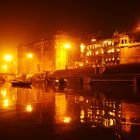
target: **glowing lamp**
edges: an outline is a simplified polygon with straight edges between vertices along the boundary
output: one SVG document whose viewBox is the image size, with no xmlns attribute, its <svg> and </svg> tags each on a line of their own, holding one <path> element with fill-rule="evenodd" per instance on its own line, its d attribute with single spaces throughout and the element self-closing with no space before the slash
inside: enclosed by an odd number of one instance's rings
<svg viewBox="0 0 140 140">
<path fill-rule="evenodd" d="M 72 46 L 70 44 L 66 44 L 63 46 L 67 49 L 68 49 Z"/>
</svg>

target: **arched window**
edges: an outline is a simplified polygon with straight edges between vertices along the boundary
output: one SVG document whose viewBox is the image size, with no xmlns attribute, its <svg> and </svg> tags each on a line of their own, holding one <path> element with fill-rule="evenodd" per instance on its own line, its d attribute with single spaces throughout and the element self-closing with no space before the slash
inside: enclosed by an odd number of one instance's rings
<svg viewBox="0 0 140 140">
<path fill-rule="evenodd" d="M 122 38 L 121 43 L 124 44 L 124 40 Z"/>
<path fill-rule="evenodd" d="M 127 39 L 125 39 L 124 43 L 127 44 Z"/>
</svg>

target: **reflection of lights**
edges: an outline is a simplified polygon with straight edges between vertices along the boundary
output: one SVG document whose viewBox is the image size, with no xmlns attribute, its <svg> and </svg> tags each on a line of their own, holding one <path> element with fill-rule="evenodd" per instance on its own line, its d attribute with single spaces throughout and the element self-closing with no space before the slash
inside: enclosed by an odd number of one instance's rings
<svg viewBox="0 0 140 140">
<path fill-rule="evenodd" d="M 32 105 L 28 104 L 26 107 L 26 109 L 28 112 L 32 112 Z"/>
<path fill-rule="evenodd" d="M 116 106 L 114 102 L 113 104 L 113 108 L 116 108 Z"/>
<path fill-rule="evenodd" d="M 113 118 L 112 120 L 111 118 L 109 122 L 111 123 L 109 123 L 111 127 L 112 126 L 114 125 L 114 123 Z"/>
<path fill-rule="evenodd" d="M 121 110 L 120 110 L 117 112 L 121 114 Z"/>
<path fill-rule="evenodd" d="M 6 71 L 8 68 L 8 66 L 6 65 L 2 65 L 2 69 Z"/>
<path fill-rule="evenodd" d="M 58 78 L 57 80 L 56 78 L 55 82 L 59 82 Z"/>
<path fill-rule="evenodd" d="M 71 119 L 70 117 L 64 117 L 64 121 L 63 119 L 64 123 L 70 123 Z"/>
<path fill-rule="evenodd" d="M 94 124 L 90 127 L 95 128 L 96 128 L 96 126 Z"/>
<path fill-rule="evenodd" d="M 80 96 L 79 97 L 79 101 L 83 102 L 84 101 L 84 97 Z"/>
<path fill-rule="evenodd" d="M 82 67 L 85 65 L 81 63 L 80 64 L 79 62 L 79 66 Z"/>
<path fill-rule="evenodd" d="M 130 133 L 131 129 L 131 125 L 129 124 L 125 125 L 127 124 L 122 124 L 122 130 L 126 132 L 126 133 Z"/>
<path fill-rule="evenodd" d="M 1 91 L 1 95 L 4 97 L 6 97 L 6 91 L 7 93 L 6 89 L 2 89 Z"/>
<path fill-rule="evenodd" d="M 89 102 L 87 98 L 86 101 L 87 104 Z"/>
<path fill-rule="evenodd" d="M 81 119 L 80 121 L 81 123 L 85 123 L 85 120 Z"/>
<path fill-rule="evenodd" d="M 110 127 L 114 125 L 114 121 L 116 120 L 110 119 L 105 119 L 103 123 L 105 127 Z"/>
<path fill-rule="evenodd" d="M 87 116 L 87 117 L 92 119 L 93 116 L 92 115 L 93 113 L 91 109 L 88 109 Z"/>
<path fill-rule="evenodd" d="M 99 109 L 98 111 L 97 109 L 96 114 L 99 115 L 100 113 Z"/>
<path fill-rule="evenodd" d="M 10 100 L 7 99 L 3 100 L 3 105 L 4 107 L 8 107 L 9 105 L 9 101 Z"/>
<path fill-rule="evenodd" d="M 84 110 L 81 110 L 80 114 L 80 118 L 83 119 L 85 115 Z"/>
<path fill-rule="evenodd" d="M 118 114 L 119 119 L 121 116 L 121 114 Z"/>
<path fill-rule="evenodd" d="M 102 111 L 102 115 L 105 115 L 105 111 L 103 109 Z"/>
</svg>

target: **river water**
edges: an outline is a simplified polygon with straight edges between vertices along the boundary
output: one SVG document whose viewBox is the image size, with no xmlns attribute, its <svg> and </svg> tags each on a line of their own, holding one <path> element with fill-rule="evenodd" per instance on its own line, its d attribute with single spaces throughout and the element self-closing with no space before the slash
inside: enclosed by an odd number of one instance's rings
<svg viewBox="0 0 140 140">
<path fill-rule="evenodd" d="M 10 83 L 7 83 L 0 85 L 0 140 L 9 139 L 16 139 L 20 140 L 25 139 L 52 139 L 61 140 L 65 139 L 70 140 L 92 139 L 103 140 L 140 140 L 140 94 L 139 90 L 132 86 L 116 85 L 109 86 L 105 85 L 93 86 L 92 87 L 88 86 L 82 87 L 77 85 L 70 87 L 61 87 L 47 86 L 42 83 L 34 84 L 33 83 L 32 88 L 26 88 L 12 87 Z"/>
</svg>

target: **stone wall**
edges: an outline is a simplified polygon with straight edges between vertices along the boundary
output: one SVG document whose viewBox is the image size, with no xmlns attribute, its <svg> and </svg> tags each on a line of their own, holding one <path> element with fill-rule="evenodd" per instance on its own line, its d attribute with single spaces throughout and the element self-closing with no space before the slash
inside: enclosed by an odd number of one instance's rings
<svg viewBox="0 0 140 140">
<path fill-rule="evenodd" d="M 120 49 L 120 64 L 136 63 L 140 62 L 140 46 L 136 46 L 138 47 L 125 47 Z"/>
</svg>

